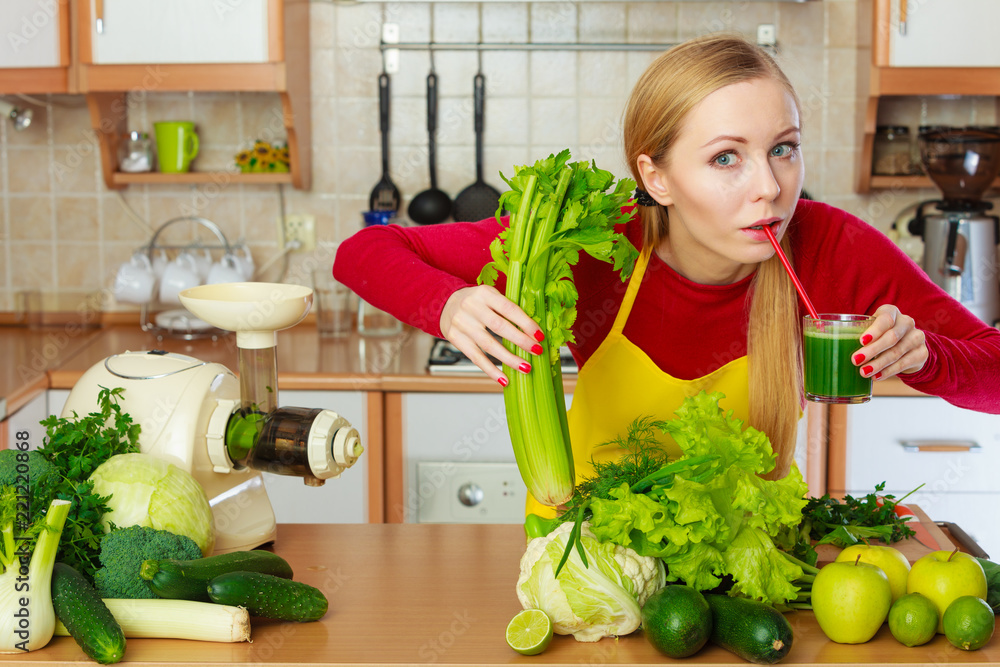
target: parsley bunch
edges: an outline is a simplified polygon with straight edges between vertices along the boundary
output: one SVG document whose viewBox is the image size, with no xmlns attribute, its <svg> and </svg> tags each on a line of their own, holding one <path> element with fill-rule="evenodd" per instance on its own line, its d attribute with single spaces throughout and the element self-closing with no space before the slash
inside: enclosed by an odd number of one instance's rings
<svg viewBox="0 0 1000 667">
<path fill-rule="evenodd" d="M 58 469 L 58 481 L 52 486 L 53 497 L 70 501 L 72 505 L 64 528 L 57 559 L 77 569 L 90 578 L 99 567 L 100 540 L 104 533 L 101 523 L 103 516 L 108 510 L 107 501 L 109 497 L 95 494 L 89 477 L 98 466 L 117 454 L 139 452 L 138 438 L 141 426 L 132 422 L 131 416 L 120 409 L 119 400 L 124 391 L 121 387 L 110 389 L 101 387 L 98 396 L 98 410 L 80 418 L 74 411 L 72 418 L 50 416 L 39 423 L 46 428 L 46 436 L 38 452 Z"/>
</svg>

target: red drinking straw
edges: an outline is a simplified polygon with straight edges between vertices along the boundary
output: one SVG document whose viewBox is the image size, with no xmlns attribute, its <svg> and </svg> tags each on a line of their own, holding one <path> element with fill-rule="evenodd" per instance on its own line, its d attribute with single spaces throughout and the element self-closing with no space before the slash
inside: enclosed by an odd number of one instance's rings
<svg viewBox="0 0 1000 667">
<path fill-rule="evenodd" d="M 796 274 L 791 266 L 778 241 L 768 225 L 762 225 L 763 228 L 776 253 L 789 276 L 808 311 L 810 315 L 813 319 L 819 319 L 818 315 Z"/>
</svg>

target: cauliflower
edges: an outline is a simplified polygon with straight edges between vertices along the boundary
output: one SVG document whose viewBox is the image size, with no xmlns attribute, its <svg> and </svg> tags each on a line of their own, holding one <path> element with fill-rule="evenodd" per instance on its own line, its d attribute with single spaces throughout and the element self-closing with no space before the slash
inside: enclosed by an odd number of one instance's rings
<svg viewBox="0 0 1000 667">
<path fill-rule="evenodd" d="M 524 609 L 537 608 L 546 612 L 552 620 L 554 633 L 571 634 L 580 642 L 595 642 L 606 636 L 618 636 L 634 632 L 641 623 L 641 606 L 652 593 L 665 585 L 666 574 L 661 559 L 640 556 L 632 549 L 608 542 L 602 543 L 596 539 L 585 522 L 582 527 L 581 540 L 590 567 L 584 565 L 577 551 L 573 550 L 557 579 L 554 572 L 565 550 L 572 523 L 567 521 L 548 535 L 530 540 L 520 563 L 520 574 L 517 584 L 517 595 Z"/>
</svg>

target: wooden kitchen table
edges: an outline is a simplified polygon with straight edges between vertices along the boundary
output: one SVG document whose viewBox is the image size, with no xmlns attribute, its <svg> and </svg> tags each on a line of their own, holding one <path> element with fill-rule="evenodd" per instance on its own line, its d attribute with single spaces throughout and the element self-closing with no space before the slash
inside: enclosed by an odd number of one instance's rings
<svg viewBox="0 0 1000 667">
<path fill-rule="evenodd" d="M 607 638 L 595 643 L 581 643 L 568 636 L 556 636 L 548 650 L 537 657 L 520 657 L 505 644 L 505 626 L 520 608 L 515 592 L 519 561 L 525 545 L 521 525 L 372 524 L 362 525 L 280 525 L 273 549 L 292 564 L 296 579 L 321 588 L 330 600 L 330 610 L 320 622 L 302 624 L 252 620 L 252 643 L 226 644 L 175 640 L 129 639 L 124 662 L 157 665 L 217 664 L 350 665 L 507 665 L 639 665 L 672 662 L 652 648 L 640 631 L 616 640 Z M 873 641 L 862 645 L 840 645 L 826 640 L 810 612 L 793 612 L 787 616 L 794 630 L 794 646 L 782 664 L 979 664 L 1000 662 L 1000 639 L 973 653 L 953 648 L 941 634 L 924 647 L 907 648 L 895 641 L 885 625 Z M 1 656 L 0 664 L 89 664 L 71 637 L 59 637 L 42 650 L 20 656 Z M 680 662 L 688 664 L 748 664 L 722 649 L 709 645 L 696 655 Z"/>
</svg>

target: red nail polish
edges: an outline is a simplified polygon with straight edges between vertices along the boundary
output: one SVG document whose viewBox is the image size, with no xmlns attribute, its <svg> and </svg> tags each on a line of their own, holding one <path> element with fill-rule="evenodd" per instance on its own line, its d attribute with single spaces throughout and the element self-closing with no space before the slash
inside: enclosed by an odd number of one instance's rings
<svg viewBox="0 0 1000 667">
<path fill-rule="evenodd" d="M 865 334 L 861 339 L 861 344 L 863 345 L 867 345 L 873 340 L 873 336 L 869 334 Z"/>
<path fill-rule="evenodd" d="M 507 378 L 503 377 L 499 377 L 497 381 L 503 387 L 504 387 L 508 386 L 508 382 Z"/>
<path fill-rule="evenodd" d="M 869 365 L 862 368 L 862 375 L 866 377 L 872 374 L 873 370 L 874 370 L 872 366 Z"/>
<path fill-rule="evenodd" d="M 543 332 L 540 329 L 535 332 L 534 337 L 538 342 L 540 342 L 544 340 L 545 336 Z"/>
<path fill-rule="evenodd" d="M 543 351 L 542 345 L 536 344 L 531 348 L 531 353 L 538 355 L 540 355 Z"/>
<path fill-rule="evenodd" d="M 519 365 L 518 369 L 523 373 L 527 373 L 531 371 L 531 366 L 528 362 L 524 362 Z"/>
<path fill-rule="evenodd" d="M 858 353 L 854 355 L 853 359 L 852 359 L 854 364 L 857 365 L 865 361 L 865 355 L 861 353 Z"/>
<path fill-rule="evenodd" d="M 882 376 L 882 372 L 880 371 L 874 375 L 874 380 L 879 380 Z"/>
</svg>

